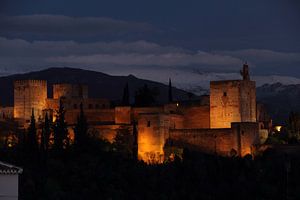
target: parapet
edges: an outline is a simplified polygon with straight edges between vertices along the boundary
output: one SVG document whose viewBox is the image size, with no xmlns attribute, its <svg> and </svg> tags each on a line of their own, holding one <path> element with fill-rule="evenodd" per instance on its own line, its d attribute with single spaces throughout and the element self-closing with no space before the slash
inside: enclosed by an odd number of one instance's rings
<svg viewBox="0 0 300 200">
<path fill-rule="evenodd" d="M 15 80 L 14 82 L 14 86 L 29 85 L 40 85 L 44 86 L 47 85 L 47 81 L 45 80 L 36 80 L 30 79 L 28 80 Z"/>
<path fill-rule="evenodd" d="M 79 84 L 70 84 L 64 83 L 62 84 L 54 84 L 53 87 L 53 97 L 54 99 L 58 99 L 62 97 L 69 98 L 88 98 L 88 87 L 87 85 Z"/>
</svg>

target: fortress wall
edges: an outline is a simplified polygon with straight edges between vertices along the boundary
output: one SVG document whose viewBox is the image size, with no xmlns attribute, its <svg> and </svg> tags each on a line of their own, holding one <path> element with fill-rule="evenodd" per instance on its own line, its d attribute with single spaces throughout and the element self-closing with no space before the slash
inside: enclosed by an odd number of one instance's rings
<svg viewBox="0 0 300 200">
<path fill-rule="evenodd" d="M 53 97 L 54 99 L 58 99 L 62 97 L 69 98 L 88 98 L 88 87 L 87 85 L 77 84 L 54 84 L 53 87 Z"/>
<path fill-rule="evenodd" d="M 138 153 L 139 159 L 149 163 L 159 163 L 163 162 L 163 156 L 164 154 L 163 149 L 165 141 L 169 134 L 170 127 L 181 128 L 183 127 L 183 120 L 182 115 L 174 114 L 163 114 L 156 113 L 152 114 L 140 114 L 138 118 Z"/>
<path fill-rule="evenodd" d="M 115 123 L 118 124 L 131 124 L 132 119 L 131 118 L 131 110 L 132 110 L 130 106 L 124 106 L 120 107 L 115 107 Z"/>
<path fill-rule="evenodd" d="M 169 125 L 169 122 L 158 114 L 141 114 L 138 119 L 138 155 L 139 159 L 146 161 L 144 162 L 153 163 L 159 163 L 163 161 L 163 148 L 165 141 L 165 137 L 164 135 L 166 130 L 165 130 L 164 126 Z"/>
<path fill-rule="evenodd" d="M 179 111 L 179 104 L 175 103 L 169 103 L 167 105 L 166 103 L 163 107 L 164 111 L 164 113 L 175 113 Z"/>
<path fill-rule="evenodd" d="M 114 123 L 115 116 L 114 109 L 109 109 L 93 110 L 89 109 L 91 110 L 84 110 L 84 113 L 89 123 L 95 122 L 110 123 Z M 67 110 L 65 116 L 66 120 L 68 124 L 75 124 L 77 120 L 77 118 L 80 112 L 80 109 L 74 109 L 70 110 Z"/>
<path fill-rule="evenodd" d="M 218 129 L 174 129 L 170 130 L 170 137 L 175 144 L 195 151 L 199 151 L 211 154 L 216 154 L 224 156 L 230 156 L 233 150 L 240 156 L 244 156 L 248 154 L 252 154 L 252 146 L 259 143 L 259 132 L 258 123 L 243 122 L 241 123 L 232 123 L 232 128 Z"/>
<path fill-rule="evenodd" d="M 183 115 L 177 114 L 168 114 L 170 115 L 165 115 L 166 120 L 170 121 L 169 122 L 169 124 L 168 124 L 163 125 L 172 129 L 180 129 L 184 128 L 184 119 Z M 169 133 L 169 128 L 167 133 L 168 135 Z"/>
<path fill-rule="evenodd" d="M 30 117 L 32 112 L 32 108 L 34 108 L 34 113 L 36 118 L 41 117 L 42 117 L 42 110 L 44 109 L 47 97 L 47 82 L 43 80 L 21 80 L 19 81 L 15 81 L 14 84 L 14 117 L 18 119 L 26 120 L 26 121 L 30 120 Z"/>
<path fill-rule="evenodd" d="M 80 104 L 82 103 L 84 111 L 85 110 L 97 110 L 106 109 L 110 108 L 110 104 L 109 100 L 105 99 L 95 99 L 89 98 L 85 99 L 81 98 L 64 98 L 66 99 L 62 99 L 63 105 L 64 106 L 66 110 L 73 109 L 80 109 Z M 59 100 L 58 101 L 59 103 Z"/>
<path fill-rule="evenodd" d="M 175 144 L 189 149 L 194 151 L 198 151 L 211 154 L 217 154 L 225 156 L 228 156 L 232 148 L 236 148 L 235 138 L 233 133 L 231 129 L 174 129 L 170 131 L 170 137 Z"/>
<path fill-rule="evenodd" d="M 232 123 L 232 129 L 235 135 L 237 135 L 238 152 L 240 156 L 244 156 L 252 153 L 252 146 L 256 144 L 259 144 L 259 125 L 258 123 L 250 122 L 244 122 L 242 123 Z"/>
<path fill-rule="evenodd" d="M 205 128 L 210 128 L 210 107 L 208 106 L 193 106 L 189 107 L 186 107 L 182 109 L 183 116 L 184 120 L 183 124 L 184 128 L 194 129 Z"/>
<path fill-rule="evenodd" d="M 132 114 L 134 119 L 138 119 L 138 118 L 140 114 L 153 113 L 162 113 L 164 112 L 164 108 L 159 106 L 155 107 L 133 107 L 132 110 Z"/>
<path fill-rule="evenodd" d="M 240 87 L 241 81 L 216 81 L 211 83 L 210 88 L 210 124 L 211 128 L 231 128 L 231 122 L 241 122 L 240 105 Z"/>
<path fill-rule="evenodd" d="M 241 121 L 244 122 L 256 122 L 256 85 L 254 81 L 241 81 L 240 94 L 241 98 L 240 96 L 241 102 L 240 101 L 241 106 Z"/>
</svg>

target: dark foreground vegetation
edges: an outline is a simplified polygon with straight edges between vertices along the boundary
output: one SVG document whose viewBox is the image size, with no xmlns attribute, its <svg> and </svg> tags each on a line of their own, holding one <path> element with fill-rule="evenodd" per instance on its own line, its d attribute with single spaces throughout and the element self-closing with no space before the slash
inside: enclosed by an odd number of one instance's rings
<svg viewBox="0 0 300 200">
<path fill-rule="evenodd" d="M 183 161 L 176 160 L 173 162 L 160 165 L 147 165 L 125 156 L 116 151 L 112 145 L 102 141 L 91 140 L 86 148 L 79 150 L 71 147 L 60 154 L 51 150 L 46 158 L 39 155 L 33 155 L 17 149 L 1 149 L 1 159 L 23 167 L 24 171 L 20 178 L 20 199 L 61 199 L 65 200 L 72 199 L 195 199 L 300 199 L 300 160 L 286 157 L 267 155 L 252 160 L 250 156 L 242 159 L 238 158 L 226 158 L 186 152 Z"/>
<path fill-rule="evenodd" d="M 234 157 L 226 158 L 192 152 L 184 151 L 182 160 L 175 158 L 174 162 L 168 162 L 158 165 L 149 165 L 137 160 L 134 154 L 134 148 L 129 147 L 130 133 L 125 131 L 118 133 L 113 144 L 92 137 L 87 134 L 88 126 L 81 107 L 81 113 L 74 129 L 75 133 L 74 143 L 69 142 L 64 116 L 64 110 L 62 106 L 57 112 L 55 124 L 51 124 L 46 114 L 42 129 L 42 134 L 38 143 L 34 115 L 32 116 L 31 123 L 25 134 L 20 133 L 18 143 L 13 145 L 6 145 L 0 149 L 0 156 L 1 160 L 14 164 L 23 168 L 24 172 L 20 176 L 20 199 L 27 200 L 61 200 L 76 199 L 80 200 L 95 199 L 186 199 L 259 199 L 273 200 L 280 199 L 300 199 L 300 157 L 275 153 L 267 150 L 263 155 L 258 156 L 253 159 L 250 155 L 243 158 Z M 53 134 L 53 141 L 49 146 L 50 134 Z"/>
</svg>

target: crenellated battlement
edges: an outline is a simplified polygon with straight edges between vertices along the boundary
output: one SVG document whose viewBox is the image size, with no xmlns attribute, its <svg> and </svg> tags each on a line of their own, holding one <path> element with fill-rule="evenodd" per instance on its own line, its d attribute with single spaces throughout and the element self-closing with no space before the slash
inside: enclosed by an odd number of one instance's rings
<svg viewBox="0 0 300 200">
<path fill-rule="evenodd" d="M 88 98 L 88 87 L 87 85 L 79 84 L 73 84 L 63 83 L 61 84 L 54 84 L 53 87 L 53 97 L 54 99 L 58 99 L 62 97 L 73 98 Z"/>
<path fill-rule="evenodd" d="M 22 85 L 40 85 L 44 86 L 47 85 L 47 81 L 45 80 L 38 80 L 30 79 L 28 80 L 15 80 L 14 83 L 15 86 Z"/>
<path fill-rule="evenodd" d="M 17 80 L 15 81 L 14 82 L 14 117 L 19 119 L 28 120 L 29 120 L 32 112 L 32 109 L 34 109 L 34 114 L 38 117 L 42 117 L 42 110 L 43 110 L 45 106 L 45 102 L 47 98 L 47 81 L 45 80 Z"/>
</svg>

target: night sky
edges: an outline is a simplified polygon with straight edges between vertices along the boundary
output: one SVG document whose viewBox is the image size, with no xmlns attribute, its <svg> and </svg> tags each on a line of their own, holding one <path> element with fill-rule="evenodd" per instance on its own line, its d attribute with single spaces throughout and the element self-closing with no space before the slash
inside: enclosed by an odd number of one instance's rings
<svg viewBox="0 0 300 200">
<path fill-rule="evenodd" d="M 159 74 L 174 70 L 190 70 L 207 72 L 236 72 L 246 60 L 255 75 L 273 75 L 277 74 L 291 76 L 300 77 L 300 0 L 253 0 L 249 1 L 227 0 L 191 0 L 187 1 L 177 0 L 111 0 L 107 1 L 95 0 L 0 0 L 0 73 L 7 74 L 37 70 L 52 67 L 74 67 L 95 70 L 113 74 L 132 74 L 155 73 Z"/>
</svg>

